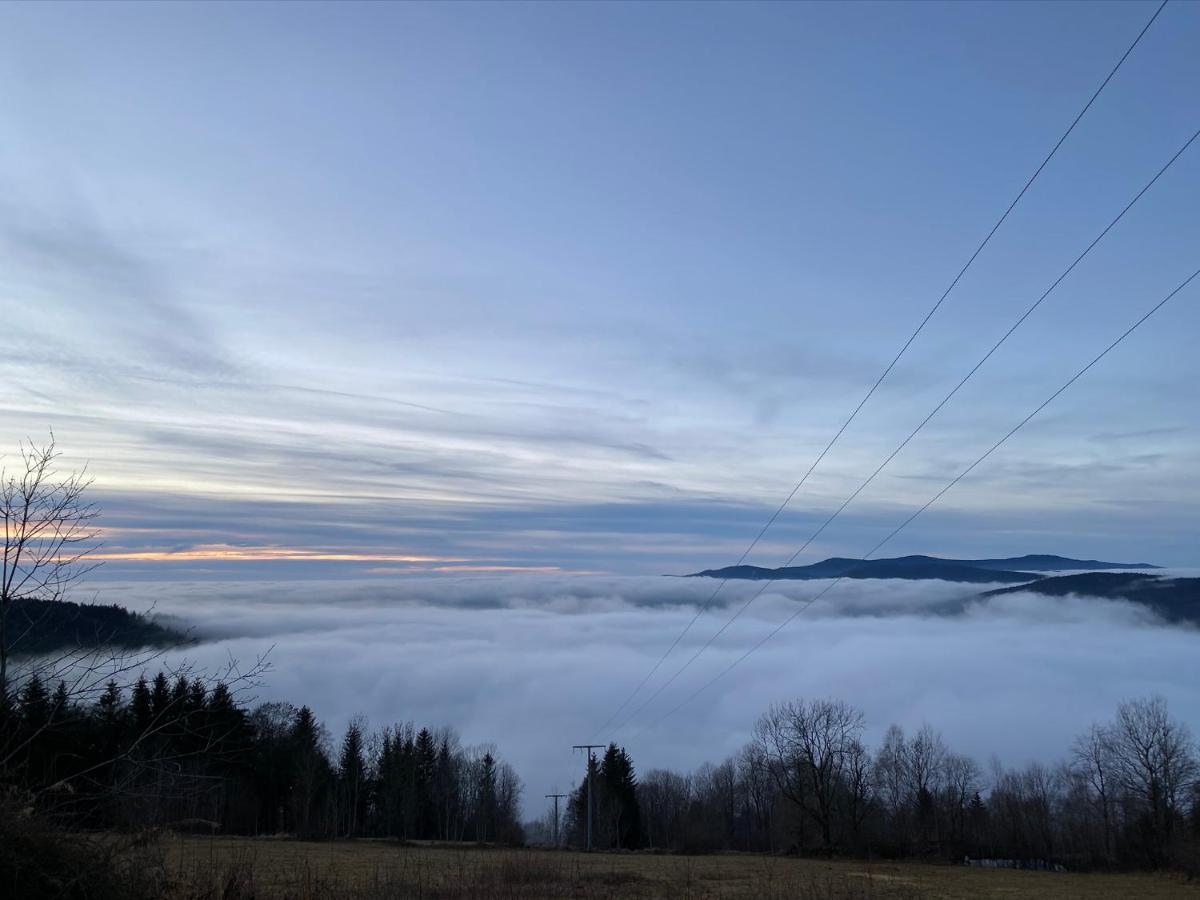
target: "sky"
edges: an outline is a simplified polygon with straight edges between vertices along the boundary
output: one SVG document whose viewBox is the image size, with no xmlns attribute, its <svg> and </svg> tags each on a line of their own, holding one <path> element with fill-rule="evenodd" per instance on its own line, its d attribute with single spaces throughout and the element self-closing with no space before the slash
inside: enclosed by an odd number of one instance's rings
<svg viewBox="0 0 1200 900">
<path fill-rule="evenodd" d="M 0 447 L 55 433 L 66 466 L 88 464 L 103 513 L 105 577 L 126 579 L 376 577 L 504 571 L 633 574 L 689 571 L 734 561 L 895 353 L 1153 12 L 1148 4 L 469 4 L 6 4 L 0 10 L 0 291 L 7 351 L 0 357 Z M 1038 552 L 1195 565 L 1200 427 L 1194 349 L 1200 314 L 1195 283 L 891 545 L 895 552 L 988 556 Z M 1171 2 L 937 314 L 750 559 L 778 566 L 905 435 L 1195 131 L 1200 6 Z M 1193 146 L 804 556 L 860 555 L 1192 271 L 1200 241 L 1200 146 Z"/>
<path fill-rule="evenodd" d="M 202 640 L 182 653 L 202 666 L 269 655 L 260 697 L 310 703 L 335 735 L 360 712 L 376 726 L 407 719 L 456 727 L 466 742 L 495 741 L 526 780 L 527 811 L 583 771 L 568 744 L 610 738 L 627 743 L 638 767 L 687 767 L 737 751 L 770 701 L 834 695 L 864 708 L 872 742 L 892 723 L 938 726 L 954 749 L 1011 763 L 1060 757 L 1074 735 L 1130 697 L 1157 693 L 1196 723 L 1196 630 L 1162 625 L 1122 602 L 1017 595 L 982 602 L 977 584 L 844 583 L 674 718 L 654 723 L 825 585 L 776 584 L 627 729 L 598 729 L 703 602 L 712 583 L 660 577 L 734 563 L 949 284 L 1155 10 L 1153 4 L 1113 3 L 597 4 L 0 4 L 0 448 L 10 466 L 19 442 L 56 436 L 63 468 L 87 466 L 101 517 L 101 568 L 77 594 L 173 617 Z M 1195 282 L 886 547 L 888 552 L 981 557 L 1044 553 L 1197 567 L 1200 417 L 1195 345 L 1200 328 L 1200 281 Z M 1171 2 L 862 411 L 751 554 L 750 563 L 780 566 L 1200 128 L 1200 4 Z M 863 554 L 1200 265 L 1200 141 L 1187 150 L 932 421 L 796 562 Z M 663 672 L 709 637 L 750 587 L 733 583 L 683 641 Z"/>
</svg>

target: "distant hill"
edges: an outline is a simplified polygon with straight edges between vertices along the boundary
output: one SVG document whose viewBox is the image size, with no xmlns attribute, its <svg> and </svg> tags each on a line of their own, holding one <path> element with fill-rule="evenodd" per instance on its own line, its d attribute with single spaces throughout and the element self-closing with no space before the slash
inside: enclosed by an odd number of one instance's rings
<svg viewBox="0 0 1200 900">
<path fill-rule="evenodd" d="M 995 559 L 965 560 L 957 560 L 961 564 L 986 569 L 997 569 L 1015 571 L 1074 571 L 1116 569 L 1156 569 L 1160 567 L 1146 563 L 1117 563 L 1094 560 L 1078 560 L 1055 555 L 1041 555 L 1032 554 L 1019 557 Z"/>
<path fill-rule="evenodd" d="M 116 605 L 81 604 L 68 601 L 18 600 L 11 607 L 8 628 L 10 635 L 18 635 L 13 651 L 14 655 L 29 656 L 77 648 L 102 647 L 132 648 L 174 646 L 188 641 L 184 634 L 155 622 L 149 618 Z"/>
<path fill-rule="evenodd" d="M 1167 578 L 1149 574 L 1129 573 L 1092 572 L 1081 574 L 1044 578 L 1026 585 L 1002 588 L 985 592 L 980 596 L 989 597 L 1019 592 L 1026 592 L 1059 597 L 1073 594 L 1085 596 L 1127 600 L 1148 607 L 1167 622 L 1200 624 L 1200 578 Z"/>
<path fill-rule="evenodd" d="M 858 579 L 901 579 L 916 580 L 935 579 L 971 583 L 1005 582 L 1012 583 L 1033 581 L 1032 572 L 1101 569 L 1136 569 L 1157 568 L 1146 564 L 1115 563 L 1092 560 L 1077 560 L 1053 555 L 1033 555 L 1004 559 L 959 560 L 915 555 L 896 558 L 872 560 L 832 558 L 810 565 L 772 569 L 745 565 L 706 570 L 687 576 L 755 580 L 807 580 L 843 577 Z"/>
</svg>

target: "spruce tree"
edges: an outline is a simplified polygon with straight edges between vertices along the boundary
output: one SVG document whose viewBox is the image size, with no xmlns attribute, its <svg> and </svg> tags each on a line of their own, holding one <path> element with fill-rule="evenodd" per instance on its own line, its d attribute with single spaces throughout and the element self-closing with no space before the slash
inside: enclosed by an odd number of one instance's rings
<svg viewBox="0 0 1200 900">
<path fill-rule="evenodd" d="M 637 849 L 641 843 L 641 824 L 640 807 L 637 795 L 637 784 L 632 761 L 624 749 L 610 743 L 597 774 L 598 810 L 602 810 L 606 820 L 602 832 L 612 846 L 627 849 Z M 597 812 L 598 823 L 602 814 Z"/>
<path fill-rule="evenodd" d="M 186 676 L 180 675 L 172 685 L 170 702 L 173 712 L 177 714 L 184 709 L 189 694 L 190 684 Z"/>
<path fill-rule="evenodd" d="M 452 836 L 452 821 L 454 817 L 456 802 L 455 792 L 456 786 L 453 757 L 447 735 L 442 737 L 435 768 L 434 791 L 439 820 L 438 832 L 441 839 L 450 840 Z"/>
<path fill-rule="evenodd" d="M 132 693 L 131 707 L 136 735 L 142 735 L 150 725 L 153 719 L 152 700 L 150 689 L 143 674 L 135 684 Z"/>
<path fill-rule="evenodd" d="M 403 730 L 403 735 L 397 734 L 395 750 L 396 756 L 397 779 L 401 789 L 400 808 L 400 836 L 404 838 L 415 837 L 418 833 L 418 802 L 416 748 L 412 727 L 409 723 Z"/>
<path fill-rule="evenodd" d="M 386 728 L 382 731 L 376 772 L 375 801 L 378 825 L 381 834 L 386 837 L 394 837 L 399 835 L 397 816 L 398 801 L 397 778 L 397 757 L 392 728 Z"/>
<path fill-rule="evenodd" d="M 434 807 L 434 781 L 436 766 L 436 746 L 431 732 L 426 728 L 422 728 L 416 739 L 414 750 L 415 760 L 415 813 L 417 834 L 419 838 L 428 839 L 436 837 L 436 811 Z"/>
<path fill-rule="evenodd" d="M 497 789 L 496 780 L 496 761 L 489 751 L 484 756 L 480 764 L 480 778 L 476 836 L 479 841 L 495 840 L 496 830 Z"/>
<path fill-rule="evenodd" d="M 61 718 L 69 715 L 70 699 L 64 680 L 60 680 L 57 687 L 53 698 L 51 702 L 52 714 L 53 718 Z"/>
<path fill-rule="evenodd" d="M 51 712 L 50 699 L 40 678 L 35 674 L 25 684 L 20 694 L 19 701 L 21 717 L 26 728 L 34 730 L 44 727 L 49 721 Z"/>
<path fill-rule="evenodd" d="M 110 679 L 106 685 L 105 690 L 97 702 L 101 715 L 109 720 L 114 719 L 121 707 L 121 689 L 115 680 Z"/>
<path fill-rule="evenodd" d="M 171 698 L 171 689 L 166 674 L 161 671 L 154 678 L 151 690 L 151 705 L 154 716 L 162 718 L 167 712 Z"/>
<path fill-rule="evenodd" d="M 329 774 L 327 760 L 321 748 L 321 728 L 309 706 L 302 706 L 296 713 L 289 737 L 292 753 L 292 781 L 293 785 L 292 806 L 292 816 L 295 829 L 300 836 L 310 837 L 316 835 L 319 824 L 316 813 L 324 796 Z"/>
<path fill-rule="evenodd" d="M 201 710 L 205 707 L 207 700 L 207 691 L 205 685 L 198 679 L 191 682 L 185 707 L 188 712 L 197 712 Z"/>
<path fill-rule="evenodd" d="M 349 726 L 343 740 L 338 763 L 338 775 L 341 797 L 343 832 L 346 837 L 355 837 L 361 828 L 366 806 L 366 766 L 363 754 L 363 735 L 360 726 L 353 721 Z"/>
</svg>

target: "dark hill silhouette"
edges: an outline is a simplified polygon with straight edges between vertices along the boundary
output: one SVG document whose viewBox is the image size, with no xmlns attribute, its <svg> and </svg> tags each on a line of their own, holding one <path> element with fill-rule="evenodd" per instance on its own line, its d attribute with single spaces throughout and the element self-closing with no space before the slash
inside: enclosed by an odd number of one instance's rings
<svg viewBox="0 0 1200 900">
<path fill-rule="evenodd" d="M 1080 560 L 1054 555 L 1030 554 L 1025 556 L 1010 558 L 970 560 L 958 560 L 959 563 L 980 568 L 1016 571 L 1072 571 L 1118 569 L 1156 569 L 1160 567 L 1146 563 L 1118 563 L 1095 560 Z"/>
<path fill-rule="evenodd" d="M 1044 578 L 1026 585 L 1002 588 L 985 592 L 980 596 L 989 597 L 1019 592 L 1027 592 L 1056 597 L 1075 595 L 1126 600 L 1148 607 L 1167 622 L 1200 624 L 1200 578 L 1167 578 L 1150 574 L 1130 573 L 1092 572 L 1072 575 Z"/>
<path fill-rule="evenodd" d="M 1034 572 L 1098 569 L 1157 568 L 1146 564 L 1129 564 L 1087 560 L 1077 560 L 1053 555 L 1030 555 L 1014 558 L 969 560 L 947 559 L 921 555 L 913 555 L 898 558 L 867 560 L 844 558 L 830 558 L 811 565 L 773 569 L 745 565 L 706 570 L 687 576 L 755 580 L 805 580 L 844 577 L 858 579 L 877 578 L 918 580 L 935 579 L 972 583 L 1002 582 L 1015 583 L 1034 581 Z"/>
<path fill-rule="evenodd" d="M 18 600 L 11 606 L 8 627 L 11 634 L 20 636 L 12 648 L 15 655 L 28 656 L 78 648 L 107 647 L 121 648 L 164 647 L 185 643 L 187 638 L 179 632 L 155 622 L 149 618 L 116 605 L 82 604 L 69 601 L 43 600 Z"/>
</svg>

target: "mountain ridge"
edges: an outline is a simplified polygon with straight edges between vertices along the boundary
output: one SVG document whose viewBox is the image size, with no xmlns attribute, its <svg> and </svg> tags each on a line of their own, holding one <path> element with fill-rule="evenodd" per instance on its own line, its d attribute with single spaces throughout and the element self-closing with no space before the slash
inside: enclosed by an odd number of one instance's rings
<svg viewBox="0 0 1200 900">
<path fill-rule="evenodd" d="M 1002 582 L 1011 583 L 1036 581 L 1042 572 L 1079 571 L 1102 569 L 1156 569 L 1160 567 L 1145 563 L 1117 563 L 1098 560 L 1080 560 L 1049 554 L 1029 554 L 1019 557 L 976 559 L 956 559 L 918 555 L 872 560 L 832 557 L 810 565 L 774 568 L 743 565 L 704 570 L 684 576 L 748 580 L 807 580 L 843 577 L 857 579 L 881 578 L 915 580 L 937 579 L 970 583 Z"/>
</svg>

